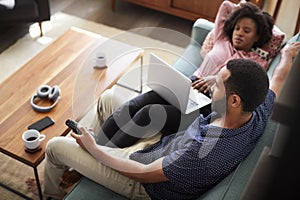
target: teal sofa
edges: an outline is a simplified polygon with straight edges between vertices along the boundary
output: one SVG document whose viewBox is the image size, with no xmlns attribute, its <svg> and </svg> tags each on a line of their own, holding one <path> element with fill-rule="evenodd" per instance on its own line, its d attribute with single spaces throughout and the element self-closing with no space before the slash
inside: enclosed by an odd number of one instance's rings
<svg viewBox="0 0 300 200">
<path fill-rule="evenodd" d="M 247 186 L 247 184 L 255 168 L 257 162 L 263 150 L 266 146 L 271 147 L 276 130 L 278 124 L 270 119 L 264 133 L 253 151 L 248 156 L 232 173 L 204 194 L 199 197 L 198 200 L 209 200 L 226 199 L 231 200 L 238 199 L 242 199 L 243 192 Z M 202 61 L 202 59 L 199 52 L 206 36 L 214 26 L 214 23 L 208 21 L 203 19 L 198 19 L 193 26 L 190 44 L 185 49 L 182 55 L 175 63 L 173 67 L 187 76 L 190 76 L 198 67 Z M 92 181 L 87 178 L 83 177 L 73 189 L 65 196 L 65 200 L 86 200 L 113 199 L 122 200 L 126 198 Z M 271 77 L 274 70 L 280 59 L 280 52 L 271 61 L 267 76 Z M 286 42 L 288 43 L 295 41 L 300 41 L 300 32 Z"/>
</svg>

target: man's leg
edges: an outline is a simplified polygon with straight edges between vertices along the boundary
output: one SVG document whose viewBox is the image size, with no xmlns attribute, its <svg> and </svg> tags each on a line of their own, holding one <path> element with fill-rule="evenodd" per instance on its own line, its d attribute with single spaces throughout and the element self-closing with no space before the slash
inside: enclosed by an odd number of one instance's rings
<svg viewBox="0 0 300 200">
<path fill-rule="evenodd" d="M 81 148 L 76 142 L 73 138 L 63 137 L 57 137 L 50 140 L 47 144 L 46 151 L 46 155 L 44 188 L 44 192 L 45 196 L 60 197 L 64 195 L 64 191 L 59 188 L 60 178 L 64 172 L 68 167 L 71 167 L 83 175 L 108 188 L 115 192 L 116 192 L 129 198 L 132 198 L 136 195 L 141 196 L 141 195 L 147 198 L 148 196 L 144 190 L 140 183 L 134 181 L 103 165 L 92 157 L 92 156 Z M 112 149 L 107 147 L 103 147 L 106 151 L 110 151 L 110 153 L 118 155 L 118 156 L 127 157 L 130 155 L 131 151 L 123 151 L 119 149 Z M 145 194 L 136 194 L 137 191 L 141 191 Z"/>
</svg>

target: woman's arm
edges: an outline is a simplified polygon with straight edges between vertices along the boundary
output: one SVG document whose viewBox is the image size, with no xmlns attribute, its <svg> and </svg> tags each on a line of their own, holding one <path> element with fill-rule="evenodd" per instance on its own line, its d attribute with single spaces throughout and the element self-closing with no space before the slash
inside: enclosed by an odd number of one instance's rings
<svg viewBox="0 0 300 200">
<path fill-rule="evenodd" d="M 213 43 L 216 43 L 217 40 L 227 40 L 226 36 L 224 32 L 224 23 L 230 13 L 237 7 L 239 7 L 235 4 L 229 1 L 223 1 L 219 8 L 215 21 L 215 25 L 212 31 L 213 39 Z M 212 69 L 216 67 L 216 66 L 211 57 L 215 55 L 216 54 L 212 52 L 213 50 L 209 53 L 212 55 L 209 57 L 205 58 L 199 67 L 193 74 L 194 76 L 198 77 L 199 81 L 201 78 L 201 76 L 204 76 L 211 75 L 216 73 L 212 73 Z M 206 71 L 205 75 L 204 74 L 203 72 L 205 68 L 210 68 L 209 72 Z M 191 81 L 196 81 L 197 79 L 195 78 Z"/>
<path fill-rule="evenodd" d="M 233 3 L 229 1 L 223 1 L 219 8 L 215 21 L 214 33 L 215 35 L 214 41 L 218 40 L 219 38 L 225 36 L 223 35 L 224 23 L 229 14 L 238 7 L 238 5 Z"/>
<path fill-rule="evenodd" d="M 117 171 L 121 174 L 139 182 L 150 183 L 167 181 L 168 179 L 164 174 L 162 167 L 162 163 L 163 157 L 147 165 L 137 162 L 133 160 L 123 158 L 108 154 L 108 153 L 99 147 L 96 143 L 94 139 L 89 133 L 90 131 L 85 128 L 81 127 L 80 128 L 82 135 L 78 135 L 72 132 L 71 136 L 75 138 L 77 142 L 82 148 L 88 152 L 97 160 L 107 166 Z"/>
<path fill-rule="evenodd" d="M 197 81 L 196 79 L 192 84 L 193 89 L 195 89 L 199 91 L 197 92 L 201 92 L 205 93 L 209 92 L 209 91 L 211 87 L 215 82 L 216 76 L 209 76 L 205 77 L 199 77 Z"/>
</svg>

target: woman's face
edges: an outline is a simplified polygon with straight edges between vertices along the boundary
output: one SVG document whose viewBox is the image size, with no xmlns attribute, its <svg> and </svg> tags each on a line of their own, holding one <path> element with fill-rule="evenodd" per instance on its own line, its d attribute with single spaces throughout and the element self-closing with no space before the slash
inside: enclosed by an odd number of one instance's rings
<svg viewBox="0 0 300 200">
<path fill-rule="evenodd" d="M 258 41 L 259 37 L 257 34 L 257 26 L 254 20 L 250 18 L 246 17 L 238 20 L 234 28 L 234 30 L 232 36 L 232 43 L 235 48 L 239 50 L 241 50 L 250 51 L 256 41 Z"/>
</svg>

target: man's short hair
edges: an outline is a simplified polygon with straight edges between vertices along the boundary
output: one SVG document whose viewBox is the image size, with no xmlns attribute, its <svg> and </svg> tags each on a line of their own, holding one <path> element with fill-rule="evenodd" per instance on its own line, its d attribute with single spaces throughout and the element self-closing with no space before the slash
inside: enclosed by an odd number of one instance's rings
<svg viewBox="0 0 300 200">
<path fill-rule="evenodd" d="M 231 94 L 235 94 L 239 95 L 242 101 L 243 107 L 243 112 L 250 112 L 254 111 L 257 106 L 263 103 L 267 94 L 269 87 L 269 80 L 266 71 L 257 63 L 251 60 L 243 59 L 232 59 L 227 64 L 227 68 L 231 74 L 227 80 L 224 82 L 227 98 Z"/>
</svg>

